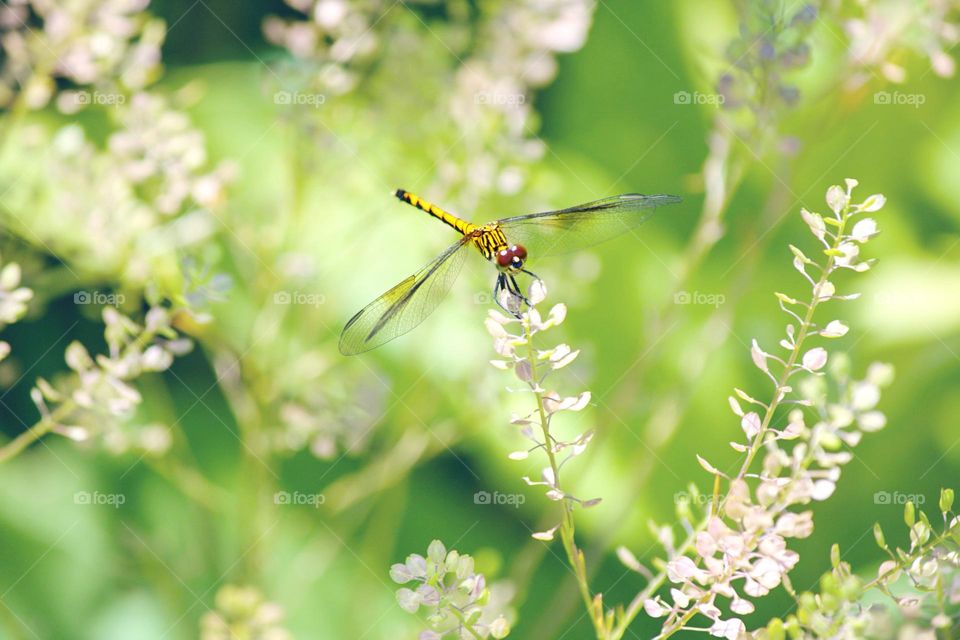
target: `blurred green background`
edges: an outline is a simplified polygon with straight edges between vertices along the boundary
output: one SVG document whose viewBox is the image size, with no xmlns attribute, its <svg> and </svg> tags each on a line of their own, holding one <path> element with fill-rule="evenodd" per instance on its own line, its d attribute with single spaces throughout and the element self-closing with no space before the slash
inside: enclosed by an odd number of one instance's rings
<svg viewBox="0 0 960 640">
<path fill-rule="evenodd" d="M 144 415 L 177 424 L 184 437 L 174 463 L 116 456 L 51 437 L 0 468 L 0 638 L 192 638 L 221 584 L 253 584 L 287 611 L 287 626 L 296 638 L 415 638 L 418 622 L 396 607 L 388 567 L 436 539 L 478 558 L 478 569 L 517 588 L 515 638 L 587 638 L 591 633 L 558 544 L 547 547 L 529 537 L 557 519 L 557 506 L 519 479 L 539 472 L 535 462 L 510 462 L 505 454 L 524 445 L 508 419 L 523 399 L 505 393 L 517 381 L 490 366 L 492 344 L 483 327 L 492 272 L 479 259 L 471 260 L 444 306 L 416 331 L 373 353 L 347 360 L 335 353 L 339 329 L 357 308 L 440 252 L 453 238 L 449 230 L 392 198 L 389 189 L 401 186 L 432 200 L 433 164 L 447 149 L 398 135 L 431 127 L 446 88 L 417 78 L 446 52 L 437 42 L 385 64 L 401 110 L 349 98 L 311 126 L 270 100 L 280 80 L 270 69 L 289 55 L 263 40 L 262 19 L 291 13 L 282 2 L 175 1 L 152 3 L 151 10 L 169 23 L 162 89 L 192 88 L 199 96 L 188 110 L 214 160 L 234 159 L 239 170 L 207 258 L 235 281 L 224 301 L 211 303 L 214 325 L 169 372 L 143 378 Z M 901 508 L 874 502 L 875 491 L 921 496 L 932 509 L 940 488 L 955 482 L 960 468 L 960 202 L 955 193 L 960 171 L 960 85 L 927 72 L 927 61 L 913 61 L 905 90 L 926 96 L 922 106 L 874 104 L 870 91 L 845 91 L 828 83 L 841 46 L 828 26 L 813 33 L 811 66 L 797 73 L 802 104 L 786 112 L 780 129 L 800 145 L 796 155 L 741 149 L 747 168 L 724 217 L 724 235 L 684 282 L 677 282 L 703 203 L 702 169 L 716 107 L 674 103 L 675 92 L 711 91 L 726 43 L 738 35 L 733 6 L 612 1 L 599 3 L 584 48 L 560 58 L 556 80 L 534 94 L 545 154 L 531 174 L 532 196 L 486 196 L 460 215 L 479 221 L 542 206 L 560 207 L 623 192 L 673 193 L 685 199 L 638 231 L 585 253 L 536 265 L 551 290 L 548 301 L 568 304 L 568 320 L 551 336 L 584 351 L 576 365 L 552 381 L 564 393 L 592 390 L 594 405 L 558 423 L 565 434 L 596 428 L 592 449 L 565 469 L 575 494 L 605 501 L 578 516 L 580 541 L 604 603 L 628 602 L 644 582 L 619 564 L 613 550 L 622 543 L 648 561 L 657 548 L 649 522 L 674 523 L 675 495 L 691 481 L 708 488 L 695 453 L 727 466 L 737 459 L 726 443 L 739 435 L 738 420 L 725 409 L 733 386 L 759 394 L 768 390 L 749 358 L 750 339 L 773 346 L 786 322 L 771 293 L 805 294 L 786 245 L 813 246 L 798 209 L 823 210 L 826 187 L 855 176 L 861 197 L 882 191 L 889 203 L 877 216 L 884 233 L 865 251 L 880 262 L 871 272 L 846 278 L 840 287 L 864 297 L 826 312 L 847 319 L 852 331 L 833 347 L 848 352 L 859 375 L 872 360 L 894 363 L 898 378 L 881 403 L 889 425 L 860 444 L 832 499 L 815 505 L 816 534 L 796 544 L 802 560 L 791 577 L 797 590 L 811 587 L 829 566 L 829 546 L 839 542 L 844 558 L 866 574 L 882 559 L 870 533 L 873 521 L 900 532 Z M 303 450 L 273 456 L 266 467 L 248 459 L 235 401 L 218 381 L 217 353 L 236 353 L 260 369 L 244 379 L 269 397 L 274 376 L 302 377 L 315 394 L 335 396 L 323 415 L 365 435 L 326 461 Z M 60 371 L 67 339 L 102 345 L 96 316 L 77 309 L 66 294 L 4 332 L 27 377 L 4 391 L 5 411 L 35 419 L 28 395 L 32 378 Z M 322 296 L 323 304 L 273 323 L 269 308 L 272 277 L 287 279 L 276 249 L 293 238 L 315 267 L 284 289 Z M 187 468 L 218 488 L 217 509 L 199 505 L 177 488 Z M 320 508 L 274 506 L 269 495 L 282 489 L 326 496 Z M 76 505 L 75 491 L 119 492 L 128 498 L 119 508 Z M 477 491 L 524 494 L 521 507 L 475 505 Z M 756 621 L 788 612 L 791 600 L 777 591 L 759 604 Z M 674 304 L 677 290 L 722 299 L 721 304 Z M 641 615 L 627 637 L 652 638 L 659 626 Z M 13 437 L 21 425 L 7 415 L 2 430 Z M 361 404 L 361 418 L 344 418 L 352 401 Z M 261 416 L 268 429 L 278 417 Z"/>
</svg>

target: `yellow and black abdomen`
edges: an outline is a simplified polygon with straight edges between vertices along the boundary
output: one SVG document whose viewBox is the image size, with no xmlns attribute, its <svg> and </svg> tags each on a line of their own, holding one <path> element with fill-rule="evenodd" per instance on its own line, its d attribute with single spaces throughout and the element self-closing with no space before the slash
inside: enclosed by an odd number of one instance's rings
<svg viewBox="0 0 960 640">
<path fill-rule="evenodd" d="M 475 230 L 476 226 L 407 191 L 403 189 L 397 189 L 395 196 L 399 199 L 429 214 L 455 229 L 463 235 L 467 235 Z"/>
</svg>

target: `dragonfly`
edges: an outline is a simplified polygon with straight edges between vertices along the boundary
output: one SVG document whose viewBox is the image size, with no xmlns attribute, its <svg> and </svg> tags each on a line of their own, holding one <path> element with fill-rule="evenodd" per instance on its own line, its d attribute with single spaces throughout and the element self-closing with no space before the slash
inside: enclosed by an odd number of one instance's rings
<svg viewBox="0 0 960 640">
<path fill-rule="evenodd" d="M 658 207 L 679 203 L 681 198 L 670 195 L 623 194 L 559 210 L 506 217 L 483 224 L 471 223 L 403 189 L 394 192 L 398 199 L 440 220 L 458 232 L 461 237 L 431 262 L 377 298 L 353 316 L 343 328 L 338 347 L 343 355 L 355 355 L 378 347 L 410 331 L 424 321 L 437 307 L 453 285 L 472 247 L 497 268 L 497 274 L 493 290 L 493 300 L 512 315 L 519 317 L 520 302 L 530 305 L 517 282 L 517 275 L 522 273 L 539 281 L 537 276 L 526 268 L 528 261 L 577 251 L 610 239 L 630 230 L 645 222 Z"/>
</svg>

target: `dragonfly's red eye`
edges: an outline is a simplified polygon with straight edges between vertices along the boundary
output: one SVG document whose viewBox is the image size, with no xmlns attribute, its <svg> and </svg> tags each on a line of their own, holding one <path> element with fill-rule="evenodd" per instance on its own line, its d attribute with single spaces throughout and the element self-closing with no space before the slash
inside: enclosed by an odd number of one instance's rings
<svg viewBox="0 0 960 640">
<path fill-rule="evenodd" d="M 511 250 L 507 249 L 503 249 L 497 253 L 496 258 L 497 265 L 504 268 L 508 267 L 513 263 L 514 254 Z"/>
<path fill-rule="evenodd" d="M 521 245 L 513 245 L 511 248 L 512 253 L 521 260 L 525 260 L 527 257 L 527 250 Z"/>
</svg>

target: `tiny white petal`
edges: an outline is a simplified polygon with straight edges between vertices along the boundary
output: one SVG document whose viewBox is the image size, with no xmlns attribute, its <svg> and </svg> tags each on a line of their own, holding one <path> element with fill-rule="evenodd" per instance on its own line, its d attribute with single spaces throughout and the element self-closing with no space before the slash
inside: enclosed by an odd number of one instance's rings
<svg viewBox="0 0 960 640">
<path fill-rule="evenodd" d="M 697 459 L 700 465 L 709 473 L 713 475 L 722 475 L 720 471 L 714 467 L 712 465 L 699 455 L 696 455 Z"/>
<path fill-rule="evenodd" d="M 861 430 L 865 432 L 873 432 L 882 429 L 886 424 L 886 417 L 881 411 L 871 411 L 861 415 L 858 420 L 858 424 Z"/>
<path fill-rule="evenodd" d="M 670 589 L 671 596 L 674 602 L 678 607 L 682 608 L 686 608 L 689 604 L 690 600 L 689 596 L 681 591 L 675 588 Z"/>
<path fill-rule="evenodd" d="M 508 333 L 503 324 L 492 317 L 487 317 L 484 322 L 486 328 L 488 332 L 492 337 L 497 338 L 507 337 Z"/>
<path fill-rule="evenodd" d="M 59 425 L 54 428 L 55 432 L 67 438 L 76 442 L 83 442 L 90 438 L 90 432 L 87 428 L 79 426 L 69 426 Z"/>
<path fill-rule="evenodd" d="M 828 205 L 835 214 L 840 214 L 846 206 L 848 201 L 847 196 L 841 187 L 834 185 L 829 188 L 826 195 L 826 201 Z"/>
<path fill-rule="evenodd" d="M 844 336 L 849 331 L 849 327 L 840 321 L 838 320 L 833 320 L 822 330 L 820 332 L 821 337 L 836 338 Z"/>
<path fill-rule="evenodd" d="M 851 232 L 851 237 L 858 242 L 865 242 L 878 233 L 878 227 L 876 221 L 871 218 L 866 218 L 857 222 L 854 226 Z"/>
<path fill-rule="evenodd" d="M 574 350 L 576 351 L 571 351 L 562 357 L 555 359 L 551 359 L 552 363 L 551 365 L 554 370 L 562 368 L 573 362 L 578 356 L 581 350 Z"/>
<path fill-rule="evenodd" d="M 543 481 L 548 485 L 552 487 L 556 487 L 556 482 L 554 473 L 551 467 L 544 467 L 541 473 L 541 477 Z"/>
<path fill-rule="evenodd" d="M 653 599 L 648 599 L 644 601 L 644 609 L 648 616 L 655 618 L 661 617 L 667 614 L 669 610 L 664 607 L 657 601 Z"/>
<path fill-rule="evenodd" d="M 551 308 L 549 315 L 550 322 L 553 326 L 561 324 L 565 319 L 567 312 L 566 306 L 562 303 L 558 303 Z"/>
<path fill-rule="evenodd" d="M 741 421 L 741 426 L 748 439 L 752 439 L 760 432 L 762 425 L 759 415 L 755 412 L 751 412 L 745 415 L 744 415 Z"/>
<path fill-rule="evenodd" d="M 419 608 L 421 601 L 420 595 L 408 588 L 402 588 L 397 591 L 396 596 L 399 606 L 410 613 L 416 613 Z"/>
<path fill-rule="evenodd" d="M 622 564 L 633 571 L 640 572 L 642 568 L 640 562 L 632 552 L 623 545 L 617 547 L 616 552 L 617 555 Z"/>
<path fill-rule="evenodd" d="M 545 541 L 550 541 L 554 539 L 554 534 L 557 529 L 560 525 L 557 525 L 545 531 L 533 533 L 531 537 L 538 540 Z"/>
<path fill-rule="evenodd" d="M 866 199 L 861 205 L 860 210 L 862 212 L 873 212 L 882 208 L 886 202 L 886 197 L 882 194 L 873 194 Z"/>
<path fill-rule="evenodd" d="M 730 604 L 731 611 L 740 615 L 746 615 L 752 613 L 755 608 L 751 602 L 747 600 L 739 598 L 734 598 Z"/>
<path fill-rule="evenodd" d="M 760 347 L 756 339 L 753 339 L 751 349 L 751 356 L 754 363 L 761 371 L 768 372 L 768 368 L 766 360 L 767 359 L 767 355 Z"/>
<path fill-rule="evenodd" d="M 835 286 L 829 281 L 826 281 L 821 284 L 818 284 L 814 289 L 814 295 L 820 300 L 825 300 L 831 298 L 836 292 Z"/>
<path fill-rule="evenodd" d="M 836 487 L 835 483 L 829 480 L 823 479 L 815 481 L 811 494 L 812 500 L 821 501 L 828 499 L 833 493 Z"/>
<path fill-rule="evenodd" d="M 537 279 L 532 282 L 528 291 L 528 297 L 531 303 L 535 305 L 543 301 L 546 297 L 547 291 L 545 283 L 541 280 Z"/>
<path fill-rule="evenodd" d="M 709 634 L 714 637 L 726 638 L 728 640 L 738 640 L 745 631 L 745 626 L 743 622 L 738 619 L 731 619 L 725 620 L 717 619 L 709 629 Z"/>
<path fill-rule="evenodd" d="M 826 364 L 828 357 L 826 350 L 820 347 L 816 347 L 806 352 L 802 359 L 803 366 L 813 371 L 818 371 Z"/>
<path fill-rule="evenodd" d="M 825 236 L 826 227 L 823 218 L 819 214 L 811 212 L 802 207 L 801 212 L 801 216 L 812 232 L 817 238 L 822 240 Z"/>
<path fill-rule="evenodd" d="M 728 398 L 728 402 L 732 411 L 738 416 L 743 417 L 744 413 L 738 401 L 734 397 L 730 396 Z"/>
<path fill-rule="evenodd" d="M 494 309 L 488 310 L 488 317 L 494 321 L 502 325 L 505 325 L 517 322 L 516 318 L 511 317 L 504 314 Z"/>
</svg>

